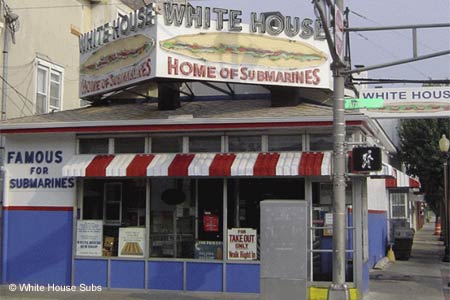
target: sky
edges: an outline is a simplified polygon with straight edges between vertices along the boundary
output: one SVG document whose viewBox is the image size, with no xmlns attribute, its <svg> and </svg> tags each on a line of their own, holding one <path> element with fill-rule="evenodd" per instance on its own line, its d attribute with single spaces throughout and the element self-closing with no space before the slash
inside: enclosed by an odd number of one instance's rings
<svg viewBox="0 0 450 300">
<path fill-rule="evenodd" d="M 427 24 L 450 23 L 450 0 L 445 0 L 344 0 L 344 7 L 350 8 L 349 23 L 350 27 L 376 27 L 419 24 Z M 398 30 L 350 33 L 352 65 L 363 65 L 368 66 L 412 58 L 412 30 Z M 287 16 L 306 18 L 315 18 L 311 0 L 278 0 L 274 1 L 260 0 L 190 0 L 191 5 L 195 5 L 243 10 L 243 16 L 248 16 L 252 12 L 278 11 Z M 450 79 L 450 55 L 402 65 L 370 71 L 369 78 L 425 80 L 430 79 L 438 80 L 443 79 Z M 441 51 L 450 50 L 450 26 L 445 28 L 419 29 L 417 33 L 418 41 L 418 55 L 423 55 Z M 384 85 L 384 87 L 392 87 L 392 85 Z M 244 18 L 243 22 L 248 22 Z"/>
</svg>

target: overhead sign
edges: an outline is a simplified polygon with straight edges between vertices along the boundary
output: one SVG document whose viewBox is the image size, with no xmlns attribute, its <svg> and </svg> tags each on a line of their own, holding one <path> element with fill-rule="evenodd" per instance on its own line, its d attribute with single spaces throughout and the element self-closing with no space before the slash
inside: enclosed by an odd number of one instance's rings
<svg viewBox="0 0 450 300">
<path fill-rule="evenodd" d="M 357 109 L 378 108 L 382 108 L 384 103 L 384 100 L 380 98 L 368 99 L 358 99 L 352 98 L 354 99 L 345 99 L 345 109 L 348 110 Z"/>
<path fill-rule="evenodd" d="M 241 20 L 242 14 L 240 10 L 184 5 L 165 3 L 161 10 L 161 14 L 157 14 L 151 5 L 142 8 L 96 28 L 80 36 L 80 98 L 87 98 L 122 89 L 146 80 L 162 78 L 199 80 L 319 88 L 331 89 L 330 55 L 327 44 L 323 36 L 319 22 L 306 18 L 292 17 L 279 14 L 250 13 L 250 24 L 243 24 Z"/>
<path fill-rule="evenodd" d="M 441 87 L 416 87 L 394 88 L 385 89 L 383 88 L 361 89 L 360 93 L 360 97 L 367 99 L 383 98 L 384 102 L 383 108 L 371 108 L 367 110 L 367 114 L 375 118 L 423 118 L 446 117 L 450 116 L 450 86 L 443 86 Z"/>
<path fill-rule="evenodd" d="M 382 158 L 381 149 L 377 147 L 356 147 L 358 148 L 353 148 L 352 153 L 352 167 L 353 171 L 361 172 L 380 171 L 382 168 Z"/>
</svg>

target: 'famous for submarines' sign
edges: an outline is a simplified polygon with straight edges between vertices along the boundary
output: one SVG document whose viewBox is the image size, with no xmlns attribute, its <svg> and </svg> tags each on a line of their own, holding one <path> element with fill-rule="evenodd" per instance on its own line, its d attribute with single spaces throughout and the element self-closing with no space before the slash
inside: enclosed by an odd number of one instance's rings
<svg viewBox="0 0 450 300">
<path fill-rule="evenodd" d="M 35 151 L 7 151 L 7 165 L 13 165 L 16 170 L 21 169 L 25 170 L 20 177 L 16 176 L 9 178 L 8 184 L 9 190 L 14 190 L 19 189 L 23 190 L 32 189 L 63 189 L 74 188 L 75 184 L 75 178 L 59 177 L 55 177 L 55 169 L 60 170 L 64 152 L 61 150 L 39 150 Z"/>
<path fill-rule="evenodd" d="M 150 79 L 163 78 L 199 80 L 324 88 L 331 89 L 331 75 L 329 65 L 329 53 L 320 22 L 307 18 L 302 19 L 278 14 L 250 13 L 250 24 L 242 24 L 242 11 L 229 9 L 182 5 L 165 3 L 160 15 L 156 13 L 152 6 L 146 6 L 80 36 L 80 97 L 85 98 L 96 96 Z"/>
</svg>

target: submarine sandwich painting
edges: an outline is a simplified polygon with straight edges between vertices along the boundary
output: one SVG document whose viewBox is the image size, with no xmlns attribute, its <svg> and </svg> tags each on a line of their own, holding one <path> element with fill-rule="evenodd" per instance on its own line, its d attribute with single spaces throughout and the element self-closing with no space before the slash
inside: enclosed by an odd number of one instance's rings
<svg viewBox="0 0 450 300">
<path fill-rule="evenodd" d="M 257 65 L 269 67 L 292 68 L 301 68 L 318 66 L 326 62 L 327 58 L 325 54 L 319 50 L 305 43 L 298 41 L 285 39 L 252 34 L 220 33 L 199 33 L 201 34 L 183 35 L 160 42 L 161 48 L 167 51 L 206 61 L 222 63 Z"/>
</svg>

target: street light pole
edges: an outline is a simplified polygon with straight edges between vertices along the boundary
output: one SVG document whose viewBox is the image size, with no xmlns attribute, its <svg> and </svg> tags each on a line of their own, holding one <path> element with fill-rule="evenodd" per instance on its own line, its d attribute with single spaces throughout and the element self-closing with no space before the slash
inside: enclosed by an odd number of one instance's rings
<svg viewBox="0 0 450 300">
<path fill-rule="evenodd" d="M 325 34 L 333 61 L 331 65 L 333 72 L 333 133 L 334 137 L 333 158 L 333 174 L 332 178 L 333 190 L 333 281 L 328 290 L 328 300 L 349 300 L 348 286 L 345 283 L 346 263 L 345 259 L 346 233 L 346 217 L 345 198 L 346 178 L 345 174 L 346 168 L 345 164 L 346 160 L 345 153 L 345 133 L 346 133 L 344 96 L 346 69 L 346 65 L 344 62 L 344 39 L 343 35 L 344 31 L 344 26 L 342 14 L 344 4 L 344 0 L 335 0 L 334 13 L 334 29 L 335 33 L 334 42 L 326 22 L 325 14 L 320 4 L 321 0 L 313 0 L 315 8 L 321 19 L 324 24 L 324 28 Z"/>
<path fill-rule="evenodd" d="M 443 202 L 444 206 L 442 219 L 444 220 L 444 238 L 445 250 L 443 260 L 443 262 L 450 262 L 450 227 L 449 229 L 450 223 L 450 206 L 449 191 L 448 164 L 450 141 L 446 137 L 444 133 L 439 141 L 439 149 L 443 155 L 444 177 L 444 198 Z"/>
<path fill-rule="evenodd" d="M 348 288 L 345 282 L 346 265 L 345 258 L 346 222 L 345 197 L 346 180 L 345 175 L 345 133 L 346 135 L 345 120 L 344 91 L 345 83 L 345 64 L 342 63 L 342 51 L 337 50 L 337 54 L 341 56 L 339 60 L 334 60 L 332 65 L 333 69 L 334 88 L 333 107 L 333 121 L 334 151 L 333 164 L 334 168 L 333 175 L 333 267 L 333 281 L 328 291 L 328 300 L 348 300 Z M 343 12 L 344 0 L 335 0 L 335 47 L 340 47 L 337 43 L 336 32 L 342 24 L 338 24 L 338 13 Z"/>
</svg>

